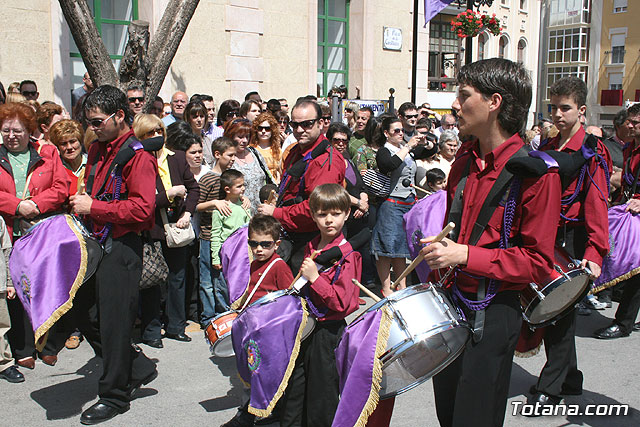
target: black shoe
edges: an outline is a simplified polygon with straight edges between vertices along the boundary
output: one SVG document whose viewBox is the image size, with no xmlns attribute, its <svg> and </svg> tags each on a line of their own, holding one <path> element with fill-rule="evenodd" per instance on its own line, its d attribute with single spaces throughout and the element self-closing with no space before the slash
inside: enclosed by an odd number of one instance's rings
<svg viewBox="0 0 640 427">
<path fill-rule="evenodd" d="M 635 323 L 633 327 L 633 331 L 640 331 L 640 322 L 636 322 L 638 323 Z"/>
<path fill-rule="evenodd" d="M 620 326 L 616 324 L 609 326 L 609 327 L 597 330 L 593 333 L 595 337 L 601 339 L 612 339 L 629 336 L 629 332 L 624 332 Z"/>
<path fill-rule="evenodd" d="M 280 417 L 272 413 L 270 416 L 262 418 L 256 419 L 255 423 L 253 423 L 257 426 L 276 424 L 280 424 Z"/>
<path fill-rule="evenodd" d="M 11 383 L 20 383 L 26 381 L 22 373 L 18 369 L 15 365 L 13 365 L 1 372 L 0 373 L 0 378 L 5 380 Z"/>
<path fill-rule="evenodd" d="M 165 333 L 165 338 L 167 338 L 179 341 L 185 342 L 189 342 L 193 339 L 187 335 L 183 332 L 184 333 L 175 334 L 169 333 Z"/>
<path fill-rule="evenodd" d="M 161 339 L 156 339 L 144 340 L 143 338 L 142 343 L 147 345 L 148 346 L 156 348 L 163 348 L 163 344 Z"/>
<path fill-rule="evenodd" d="M 591 315 L 591 309 L 584 304 L 585 303 L 580 302 L 576 307 L 576 313 L 579 315 L 583 316 L 587 316 Z"/>
<path fill-rule="evenodd" d="M 546 393 L 538 392 L 534 394 L 534 395 L 527 399 L 527 404 L 534 405 L 538 404 L 543 407 L 546 406 L 555 406 L 559 404 L 562 399 L 558 397 L 545 394 Z M 531 415 L 525 415 L 529 417 L 535 417 L 543 415 L 535 410 Z"/>
<path fill-rule="evenodd" d="M 128 397 L 131 399 L 135 398 L 135 395 L 142 386 L 148 384 L 157 378 L 158 374 L 157 370 L 153 369 L 155 370 L 150 374 L 141 380 L 135 382 L 130 385 L 128 393 Z"/>
<path fill-rule="evenodd" d="M 250 427 L 254 426 L 255 415 L 254 415 L 242 410 L 238 410 L 236 414 L 232 419 L 225 423 L 220 426 L 222 427 Z"/>
<path fill-rule="evenodd" d="M 92 425 L 100 423 L 108 420 L 116 416 L 116 415 L 124 413 L 129 410 L 129 405 L 121 408 L 117 408 L 103 404 L 98 402 L 83 412 L 80 419 L 81 424 L 88 425 Z"/>
</svg>

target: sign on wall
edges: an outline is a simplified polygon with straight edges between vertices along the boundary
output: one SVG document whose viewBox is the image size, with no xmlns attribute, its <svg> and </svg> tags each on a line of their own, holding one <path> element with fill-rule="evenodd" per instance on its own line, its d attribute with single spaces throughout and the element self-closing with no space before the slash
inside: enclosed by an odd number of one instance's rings
<svg viewBox="0 0 640 427">
<path fill-rule="evenodd" d="M 388 50 L 401 51 L 402 45 L 402 31 L 400 28 L 388 27 L 383 27 L 383 49 Z"/>
</svg>

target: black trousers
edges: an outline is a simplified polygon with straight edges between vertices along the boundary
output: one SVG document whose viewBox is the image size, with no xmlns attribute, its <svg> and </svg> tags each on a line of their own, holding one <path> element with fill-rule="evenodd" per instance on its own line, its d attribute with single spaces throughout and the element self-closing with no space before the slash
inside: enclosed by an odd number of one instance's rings
<svg viewBox="0 0 640 427">
<path fill-rule="evenodd" d="M 11 300 L 6 300 L 11 321 L 11 329 L 7 332 L 7 337 L 11 347 L 14 358 L 18 360 L 29 357 L 36 357 L 35 339 L 34 334 L 30 320 L 19 299 L 17 298 Z M 55 324 L 49 330 L 46 343 L 40 355 L 54 356 L 58 354 L 63 347 L 68 336 L 64 328 L 60 326 L 63 319 L 70 317 L 68 312 Z"/>
<path fill-rule="evenodd" d="M 314 330 L 308 338 L 302 342 L 300 351 L 286 390 L 278 405 L 282 408 L 281 427 L 305 426 L 310 427 L 331 427 L 339 400 L 339 381 L 334 352 L 346 324 L 344 320 L 336 321 L 318 322 Z"/>
<path fill-rule="evenodd" d="M 640 308 L 640 275 L 636 275 L 624 282 L 625 284 L 621 300 L 615 315 L 615 323 L 619 325 L 622 330 L 627 333 L 631 333 Z"/>
<path fill-rule="evenodd" d="M 170 248 L 166 245 L 166 241 L 161 241 L 163 254 L 168 266 L 169 274 L 167 278 L 167 291 L 165 311 L 167 322 L 165 329 L 167 333 L 176 334 L 181 334 L 185 332 L 186 322 L 186 286 L 185 279 L 188 251 L 188 247 Z"/>
<path fill-rule="evenodd" d="M 156 365 L 140 351 L 132 346 L 131 337 L 138 306 L 138 284 L 141 278 L 142 260 L 142 240 L 133 232 L 119 238 L 113 240 L 111 252 L 105 255 L 93 278 L 82 286 L 77 293 L 73 309 L 75 313 L 79 328 L 98 356 L 103 359 L 103 373 L 99 381 L 98 393 L 100 403 L 119 408 L 128 406 L 129 402 L 128 391 L 132 382 L 139 381 L 152 374 Z"/>
<path fill-rule="evenodd" d="M 477 343 L 469 341 L 464 351 L 455 361 L 433 378 L 433 383 L 438 420 L 443 427 L 458 426 L 463 427 L 472 426 L 483 427 L 503 425 L 508 395 L 513 356 L 519 335 L 522 319 L 522 313 L 519 301 L 519 293 L 515 291 L 499 292 L 485 311 L 485 320 L 483 338 Z M 463 307 L 466 315 L 473 325 L 473 313 Z"/>
</svg>

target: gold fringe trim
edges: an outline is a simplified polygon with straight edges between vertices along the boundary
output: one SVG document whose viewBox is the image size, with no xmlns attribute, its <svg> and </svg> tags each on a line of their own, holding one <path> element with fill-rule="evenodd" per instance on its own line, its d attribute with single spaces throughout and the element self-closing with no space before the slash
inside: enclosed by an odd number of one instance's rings
<svg viewBox="0 0 640 427">
<path fill-rule="evenodd" d="M 42 351 L 45 346 L 49 329 L 65 314 L 70 310 L 73 305 L 73 300 L 79 288 L 82 284 L 86 273 L 88 260 L 86 245 L 83 235 L 76 228 L 76 224 L 70 215 L 65 214 L 65 218 L 69 227 L 77 237 L 80 245 L 81 259 L 79 271 L 69 292 L 69 297 L 67 301 L 57 308 L 45 322 L 34 332 L 36 351 Z"/>
<path fill-rule="evenodd" d="M 233 310 L 238 310 L 244 303 L 249 293 L 249 288 L 250 278 L 247 283 L 246 288 L 243 294 L 235 301 L 231 304 L 230 309 Z M 248 244 L 247 245 L 249 264 L 251 264 L 253 260 L 253 256 Z"/>
<path fill-rule="evenodd" d="M 592 289 L 589 293 L 591 295 L 595 294 L 601 291 L 614 286 L 619 283 L 632 277 L 640 273 L 640 267 L 638 267 L 625 274 Z"/>
<path fill-rule="evenodd" d="M 252 414 L 263 418 L 270 416 L 274 407 L 287 388 L 289 380 L 294 368 L 296 360 L 299 354 L 302 339 L 302 335 L 307 323 L 309 314 L 305 300 L 301 298 L 301 303 L 303 311 L 302 320 L 298 331 L 296 337 L 294 345 L 288 365 L 279 387 L 266 409 L 253 408 L 250 404 L 247 411 Z"/>
<path fill-rule="evenodd" d="M 542 341 L 537 347 L 533 349 L 526 352 L 521 352 L 515 351 L 515 356 L 521 358 L 529 358 L 534 356 L 538 354 L 540 351 L 542 345 Z"/>
<path fill-rule="evenodd" d="M 367 423 L 368 419 L 375 410 L 379 402 L 379 394 L 383 374 L 382 367 L 382 362 L 380 358 L 386 350 L 392 322 L 392 315 L 388 307 L 384 306 L 381 311 L 382 311 L 374 360 L 372 378 L 372 385 L 368 399 L 354 427 L 365 427 Z"/>
</svg>

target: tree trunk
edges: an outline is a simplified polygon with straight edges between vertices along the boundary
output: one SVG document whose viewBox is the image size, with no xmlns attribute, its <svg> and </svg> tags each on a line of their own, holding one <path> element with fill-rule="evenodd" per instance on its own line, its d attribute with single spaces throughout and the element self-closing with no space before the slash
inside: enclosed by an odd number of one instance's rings
<svg viewBox="0 0 640 427">
<path fill-rule="evenodd" d="M 89 74 L 95 86 L 106 84 L 117 85 L 118 81 L 116 73 L 104 43 L 95 41 L 101 40 L 91 12 L 87 4 L 86 0 L 58 0 L 75 42 L 78 47 L 83 60 Z"/>
<path fill-rule="evenodd" d="M 120 64 L 119 77 L 120 88 L 124 91 L 131 85 L 136 85 L 145 88 L 148 71 L 145 62 L 145 58 L 149 43 L 149 22 L 137 20 L 132 21 L 128 29 L 128 42 L 122 59 Z"/>
</svg>

